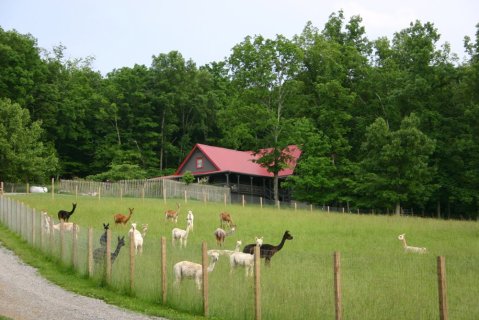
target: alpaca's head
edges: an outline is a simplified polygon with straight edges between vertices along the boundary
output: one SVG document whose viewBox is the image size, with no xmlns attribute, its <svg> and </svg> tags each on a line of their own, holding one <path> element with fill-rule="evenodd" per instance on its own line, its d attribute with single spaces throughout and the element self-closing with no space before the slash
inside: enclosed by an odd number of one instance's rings
<svg viewBox="0 0 479 320">
<path fill-rule="evenodd" d="M 136 230 L 137 224 L 135 223 L 131 223 L 132 229 Z"/>
<path fill-rule="evenodd" d="M 401 234 L 398 236 L 398 240 L 402 240 L 401 241 L 405 239 L 405 234 Z"/>
<path fill-rule="evenodd" d="M 105 231 L 109 229 L 109 223 L 105 224 L 104 222 L 103 225 Z"/>
<path fill-rule="evenodd" d="M 261 246 L 263 243 L 263 237 L 255 237 L 255 241 L 257 245 Z"/>
<path fill-rule="evenodd" d="M 290 231 L 286 231 L 284 235 L 284 238 L 288 240 L 293 240 L 293 236 L 288 232 Z"/>
<path fill-rule="evenodd" d="M 210 256 L 212 260 L 212 262 L 217 262 L 219 258 L 219 253 L 217 252 L 212 252 L 210 255 Z"/>
<path fill-rule="evenodd" d="M 125 245 L 124 236 L 123 237 L 119 237 L 118 235 L 118 243 L 117 245 L 119 248 Z"/>
</svg>

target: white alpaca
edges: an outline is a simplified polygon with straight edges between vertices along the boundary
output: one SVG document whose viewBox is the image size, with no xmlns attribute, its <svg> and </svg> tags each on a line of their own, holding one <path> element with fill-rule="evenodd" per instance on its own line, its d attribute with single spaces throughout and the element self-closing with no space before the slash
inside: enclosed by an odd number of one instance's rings
<svg viewBox="0 0 479 320">
<path fill-rule="evenodd" d="M 244 267 L 245 269 L 245 276 L 247 277 L 248 275 L 252 276 L 253 274 L 254 259 L 254 255 L 252 254 L 240 252 L 234 252 L 234 253 L 230 255 L 230 267 L 231 265 L 230 273 L 232 273 L 235 268 L 239 266 Z"/>
<path fill-rule="evenodd" d="M 178 240 L 180 243 L 180 248 L 182 247 L 186 247 L 187 243 L 188 234 L 190 230 L 191 226 L 187 226 L 186 230 L 175 228 L 172 231 L 172 245 L 175 246 L 175 244 Z"/>
<path fill-rule="evenodd" d="M 48 234 L 53 231 L 54 232 L 60 231 L 61 229 L 61 223 L 55 224 L 52 223 L 52 218 L 48 215 L 46 211 L 41 211 L 42 219 L 42 223 L 44 231 Z M 64 231 L 68 232 L 72 232 L 74 223 L 70 222 L 65 222 L 63 223 L 64 229 Z M 80 226 L 79 228 L 78 224 L 76 228 L 77 232 L 76 236 L 78 237 L 78 233 L 80 230 Z M 50 229 L 50 225 L 52 225 L 52 230 Z"/>
<path fill-rule="evenodd" d="M 180 281 L 185 278 L 190 278 L 195 280 L 198 289 L 201 289 L 202 279 L 203 274 L 202 273 L 202 264 L 195 263 L 188 261 L 182 261 L 175 264 L 173 270 L 174 268 L 175 280 L 175 285 L 179 285 Z M 210 264 L 207 269 L 208 273 L 213 272 L 215 265 L 219 258 L 219 254 L 212 254 L 212 260 Z"/>
<path fill-rule="evenodd" d="M 129 236 L 130 238 L 132 233 L 133 234 L 133 238 L 135 250 L 135 254 L 138 254 L 138 252 L 142 255 L 144 237 L 146 236 L 146 233 L 148 226 L 147 224 L 142 225 L 143 229 L 143 234 L 142 234 L 136 229 L 137 225 L 136 223 L 132 223 L 131 226 L 132 226 L 130 230 L 129 231 Z"/>
<path fill-rule="evenodd" d="M 192 211 L 190 210 L 189 209 L 187 216 L 187 226 L 190 226 L 190 230 L 193 231 L 194 223 L 194 216 Z"/>
<path fill-rule="evenodd" d="M 73 230 L 74 223 L 70 222 L 65 222 L 63 223 L 64 229 L 64 231 L 70 232 L 74 231 Z M 61 223 L 58 223 L 53 225 L 53 230 L 56 231 L 60 231 L 61 229 Z M 79 227 L 77 224 L 77 234 L 79 231 Z"/>
<path fill-rule="evenodd" d="M 256 237 L 255 236 L 255 240 L 256 244 L 260 246 L 261 247 L 263 243 L 263 237 L 260 238 Z"/>
<path fill-rule="evenodd" d="M 242 244 L 242 242 L 243 241 L 239 240 L 236 242 L 236 246 L 234 251 L 232 250 L 225 250 L 211 249 L 207 251 L 208 256 L 211 256 L 215 254 L 216 253 L 220 255 L 227 255 L 229 256 L 234 253 L 240 251 L 240 248 Z"/>
<path fill-rule="evenodd" d="M 41 213 L 41 223 L 43 228 L 45 232 L 45 233 L 49 234 L 50 232 L 50 222 L 51 218 L 47 213 L 47 212 L 42 210 Z"/>
<path fill-rule="evenodd" d="M 410 252 L 419 253 L 423 254 L 427 252 L 427 249 L 423 247 L 418 247 L 408 246 L 406 242 L 405 234 L 402 234 L 398 236 L 398 239 L 403 242 L 403 245 L 405 252 Z"/>
</svg>

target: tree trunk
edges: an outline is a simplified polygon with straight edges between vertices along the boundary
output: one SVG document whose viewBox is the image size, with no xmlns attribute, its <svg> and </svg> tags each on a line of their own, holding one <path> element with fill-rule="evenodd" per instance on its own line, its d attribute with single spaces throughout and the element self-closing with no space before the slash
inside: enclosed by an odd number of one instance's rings
<svg viewBox="0 0 479 320">
<path fill-rule="evenodd" d="M 437 218 L 440 219 L 441 217 L 441 206 L 439 198 L 437 201 Z"/>
<path fill-rule="evenodd" d="M 274 198 L 275 202 L 279 201 L 279 182 L 278 173 L 275 173 L 274 176 L 274 181 L 273 179 L 274 185 Z"/>
<path fill-rule="evenodd" d="M 161 143 L 160 150 L 160 172 L 162 172 L 163 168 L 163 160 L 164 148 L 164 144 L 165 138 L 164 140 L 165 128 L 164 130 L 165 124 L 165 115 L 166 111 L 164 108 L 161 123 L 161 129 L 160 127 L 161 133 L 161 140 L 160 145 Z"/>
<path fill-rule="evenodd" d="M 396 207 L 395 211 L 396 215 L 400 215 L 401 213 L 401 209 L 400 202 L 398 202 L 396 203 Z"/>
</svg>

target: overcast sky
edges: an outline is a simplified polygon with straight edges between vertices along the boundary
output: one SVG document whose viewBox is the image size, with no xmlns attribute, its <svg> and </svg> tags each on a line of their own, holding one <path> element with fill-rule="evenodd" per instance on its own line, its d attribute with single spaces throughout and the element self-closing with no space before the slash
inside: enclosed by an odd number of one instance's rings
<svg viewBox="0 0 479 320">
<path fill-rule="evenodd" d="M 89 0 L 0 0 L 0 25 L 5 31 L 14 29 L 23 34 L 30 33 L 37 39 L 39 46 L 50 51 L 55 46 L 62 44 L 67 47 L 66 56 L 72 58 L 96 57 L 93 68 L 105 74 L 113 69 L 141 64 L 150 66 L 152 56 L 177 50 L 187 59 L 191 59 L 199 66 L 214 61 L 219 61 L 230 55 L 233 46 L 243 41 L 246 36 L 260 35 L 273 39 L 277 33 L 290 38 L 296 34 L 300 34 L 308 21 L 321 30 L 331 13 L 342 9 L 347 19 L 354 15 L 361 15 L 368 39 L 373 40 L 381 36 L 392 38 L 393 33 L 408 27 L 411 21 L 433 22 L 441 35 L 441 42 L 448 41 L 454 52 L 463 57 L 463 37 L 468 34 L 473 40 L 476 30 L 475 26 L 479 21 L 479 0 L 436 1 L 422 0 L 389 1 L 385 0 L 344 1 L 302 0 Z"/>
</svg>

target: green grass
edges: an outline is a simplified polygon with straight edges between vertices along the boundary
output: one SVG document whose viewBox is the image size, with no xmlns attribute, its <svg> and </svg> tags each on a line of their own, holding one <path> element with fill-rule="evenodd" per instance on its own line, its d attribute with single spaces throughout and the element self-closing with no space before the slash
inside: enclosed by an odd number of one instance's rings
<svg viewBox="0 0 479 320">
<path fill-rule="evenodd" d="M 285 230 L 289 230 L 295 239 L 286 243 L 283 249 L 273 257 L 271 267 L 262 269 L 261 280 L 262 314 L 264 319 L 334 319 L 333 263 L 333 251 L 341 252 L 341 269 L 343 313 L 344 319 L 435 319 L 439 318 L 436 267 L 436 256 L 445 256 L 449 313 L 451 319 L 479 319 L 479 267 L 479 226 L 478 222 L 447 221 L 409 217 L 342 214 L 282 209 L 233 206 L 227 208 L 238 227 L 236 233 L 227 238 L 225 247 L 233 250 L 236 240 L 242 240 L 243 244 L 252 243 L 255 236 L 264 236 L 265 243 L 278 244 Z M 195 228 L 188 238 L 188 248 L 181 250 L 170 245 L 173 223 L 164 220 L 163 210 L 175 208 L 175 201 L 170 201 L 165 205 L 162 200 L 146 199 L 122 199 L 79 197 L 77 209 L 69 221 L 80 224 L 80 259 L 86 261 L 86 230 L 89 225 L 95 228 L 94 243 L 97 248 L 102 230 L 102 223 L 109 222 L 114 236 L 127 234 L 129 226 L 114 226 L 113 214 L 118 212 L 127 213 L 130 206 L 136 208 L 130 222 L 149 223 L 143 255 L 136 259 L 134 298 L 130 297 L 127 250 L 123 249 L 113 267 L 111 290 L 101 287 L 101 278 L 97 275 L 93 279 L 77 278 L 107 293 L 125 298 L 124 307 L 142 305 L 137 310 L 152 310 L 161 306 L 160 240 L 162 236 L 167 237 L 167 261 L 168 287 L 166 307 L 194 314 L 202 314 L 202 299 L 193 281 L 184 281 L 178 289 L 173 286 L 172 265 L 180 260 L 201 261 L 201 242 L 206 241 L 209 248 L 216 248 L 213 232 L 219 225 L 218 213 L 225 210 L 225 205 L 182 200 L 178 227 L 186 228 L 186 211 L 191 208 L 195 215 Z M 212 317 L 231 319 L 254 319 L 253 278 L 245 279 L 244 269 L 230 274 L 229 260 L 222 256 L 210 278 L 209 310 Z M 14 197 L 38 209 L 45 209 L 55 218 L 59 209 L 70 209 L 76 197 L 56 194 L 54 201 L 47 195 L 26 195 Z M 408 244 L 427 247 L 427 255 L 405 254 L 397 237 L 400 233 L 406 233 Z M 84 262 L 78 267 L 83 274 L 86 266 Z M 173 319 L 181 317 L 174 314 L 166 316 Z"/>
</svg>

